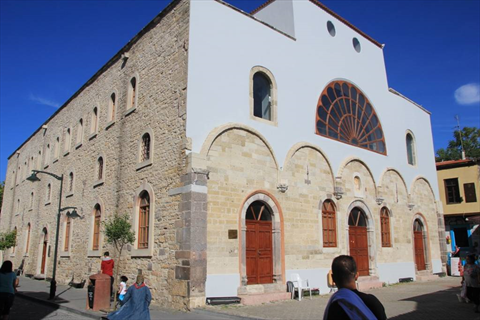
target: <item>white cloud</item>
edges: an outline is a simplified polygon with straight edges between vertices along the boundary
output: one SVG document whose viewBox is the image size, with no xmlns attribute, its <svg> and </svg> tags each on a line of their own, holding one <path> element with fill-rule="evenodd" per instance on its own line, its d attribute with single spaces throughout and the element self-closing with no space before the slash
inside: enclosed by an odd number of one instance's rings
<svg viewBox="0 0 480 320">
<path fill-rule="evenodd" d="M 42 105 L 51 106 L 49 107 L 59 108 L 60 106 L 60 104 L 54 101 L 30 94 L 30 95 L 29 99 L 32 101 Z"/>
<path fill-rule="evenodd" d="M 467 105 L 476 103 L 480 102 L 480 84 L 476 83 L 471 83 L 462 86 L 458 88 L 455 92 L 455 98 L 457 103 L 463 105 Z"/>
</svg>

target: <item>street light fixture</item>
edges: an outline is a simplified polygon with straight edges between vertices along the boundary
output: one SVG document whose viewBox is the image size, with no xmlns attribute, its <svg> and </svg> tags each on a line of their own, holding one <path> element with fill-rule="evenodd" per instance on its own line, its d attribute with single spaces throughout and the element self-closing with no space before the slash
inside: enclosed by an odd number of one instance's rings
<svg viewBox="0 0 480 320">
<path fill-rule="evenodd" d="M 54 299 L 56 294 L 56 275 L 57 257 L 58 251 L 59 233 L 61 212 L 63 211 L 72 209 L 72 212 L 67 212 L 67 216 L 74 218 L 78 217 L 82 219 L 84 218 L 77 214 L 76 207 L 69 207 L 61 208 L 62 193 L 63 187 L 63 174 L 59 176 L 49 172 L 37 170 L 32 170 L 32 174 L 26 179 L 32 182 L 41 181 L 36 174 L 41 173 L 51 176 L 56 179 L 60 181 L 60 186 L 59 199 L 57 219 L 56 228 L 56 235 L 55 242 L 54 255 L 53 272 L 51 282 L 49 300 Z"/>
</svg>

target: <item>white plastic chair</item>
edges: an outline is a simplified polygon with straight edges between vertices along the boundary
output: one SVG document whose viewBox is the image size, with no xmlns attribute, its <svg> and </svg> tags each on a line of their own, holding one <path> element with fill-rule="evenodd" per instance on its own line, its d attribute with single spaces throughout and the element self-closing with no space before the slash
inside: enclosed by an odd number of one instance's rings
<svg viewBox="0 0 480 320">
<path fill-rule="evenodd" d="M 290 275 L 292 280 L 291 280 L 294 286 L 294 290 L 293 292 L 297 291 L 298 293 L 299 301 L 303 300 L 302 299 L 303 291 L 307 291 L 308 290 L 310 294 L 310 300 L 312 296 L 311 288 L 309 285 L 308 279 L 306 280 L 302 280 L 299 274 L 295 273 L 294 273 Z"/>
</svg>

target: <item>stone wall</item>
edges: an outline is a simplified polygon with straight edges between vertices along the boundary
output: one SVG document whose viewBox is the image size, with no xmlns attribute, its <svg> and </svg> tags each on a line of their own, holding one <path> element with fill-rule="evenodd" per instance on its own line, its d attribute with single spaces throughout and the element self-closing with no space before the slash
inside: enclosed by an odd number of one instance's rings
<svg viewBox="0 0 480 320">
<path fill-rule="evenodd" d="M 103 222 L 115 213 L 130 215 L 134 226 L 139 192 L 146 188 L 150 193 L 153 223 L 149 230 L 154 235 L 147 253 L 135 250 L 135 246 L 128 246 L 121 263 L 121 273 L 133 280 L 140 268 L 152 290 L 155 303 L 173 308 L 186 308 L 188 293 L 177 289 L 184 280 L 175 279 L 176 251 L 179 247 L 176 237 L 176 223 L 182 219 L 179 212 L 180 196 L 168 196 L 168 190 L 180 186 L 180 178 L 185 172 L 185 138 L 189 11 L 189 1 L 181 0 L 171 4 L 122 50 L 128 50 L 128 59 L 123 59 L 120 53 L 45 124 L 47 128 L 38 131 L 9 159 L 5 194 L 1 220 L 2 230 L 17 228 L 19 241 L 14 255 L 9 256 L 18 267 L 25 252 L 27 224 L 32 224 L 29 253 L 25 258 L 27 274 L 38 274 L 41 256 L 41 234 L 44 227 L 48 230 L 49 255 L 46 276 L 51 277 L 58 198 L 59 182 L 44 174 L 39 174 L 40 182 L 32 183 L 24 179 L 31 169 L 39 169 L 67 176 L 74 171 L 73 193 L 68 191 L 68 178 L 64 184 L 62 207 L 75 206 L 84 219 L 73 219 L 72 224 L 71 244 L 69 252 L 61 252 L 57 270 L 57 281 L 67 283 L 73 276 L 79 281 L 100 270 L 100 254 L 105 250 L 114 251 L 101 236 L 99 251 L 92 251 L 92 237 L 94 205 L 101 204 Z M 144 132 L 150 132 L 152 140 L 151 163 L 139 167 L 139 142 Z M 137 80 L 137 108 L 128 108 L 128 86 L 133 75 Z M 116 95 L 115 121 L 109 122 L 108 107 L 110 96 L 114 91 Z M 63 153 L 66 127 L 72 131 L 72 146 L 68 153 Z M 103 156 L 105 165 L 103 182 L 97 179 L 97 158 Z M 93 107 L 99 110 L 98 130 L 91 135 Z M 61 220 L 59 251 L 64 250 L 65 218 Z M 83 138 L 80 144 L 76 144 L 79 119 L 83 119 Z M 61 149 L 58 159 L 54 159 L 54 144 L 59 136 Z M 46 189 L 49 182 L 53 186 L 50 204 L 46 203 Z M 47 144 L 50 144 L 50 162 L 46 162 Z M 29 196 L 34 191 L 33 207 L 29 203 Z M 14 206 L 18 199 L 22 202 L 18 211 Z M 13 170 L 17 176 L 20 166 L 21 178 L 12 177 Z"/>
</svg>

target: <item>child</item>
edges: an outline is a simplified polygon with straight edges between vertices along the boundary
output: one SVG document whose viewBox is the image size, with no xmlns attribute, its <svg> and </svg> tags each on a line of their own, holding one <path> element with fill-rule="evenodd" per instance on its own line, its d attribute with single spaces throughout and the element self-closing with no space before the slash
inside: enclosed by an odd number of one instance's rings
<svg viewBox="0 0 480 320">
<path fill-rule="evenodd" d="M 121 282 L 119 286 L 119 290 L 118 291 L 120 303 L 122 304 L 122 302 L 124 299 L 125 295 L 127 291 L 127 287 L 126 283 L 128 280 L 129 279 L 125 276 L 121 276 L 120 278 Z"/>
</svg>

